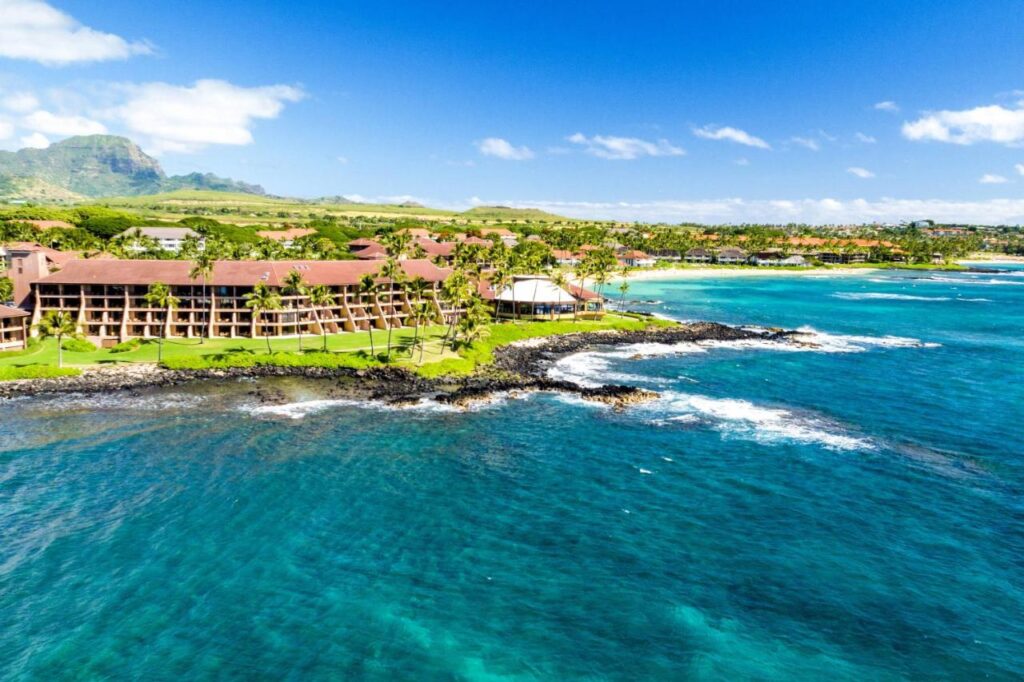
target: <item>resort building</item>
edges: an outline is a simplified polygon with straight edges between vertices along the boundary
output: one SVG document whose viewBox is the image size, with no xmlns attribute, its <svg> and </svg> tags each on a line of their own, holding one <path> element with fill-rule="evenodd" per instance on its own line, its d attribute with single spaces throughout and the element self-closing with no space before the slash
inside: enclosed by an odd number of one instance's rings
<svg viewBox="0 0 1024 682">
<path fill-rule="evenodd" d="M 513 277 L 511 284 L 498 293 L 485 282 L 481 283 L 480 292 L 485 300 L 493 301 L 495 305 L 495 316 L 499 318 L 515 318 L 529 320 L 552 320 L 574 316 L 587 319 L 602 318 L 605 312 L 601 296 L 576 285 L 568 284 L 563 288 L 556 285 L 546 275 L 519 275 Z"/>
<path fill-rule="evenodd" d="M 0 351 L 19 350 L 26 348 L 29 334 L 29 324 L 30 314 L 25 311 L 0 304 Z"/>
<path fill-rule="evenodd" d="M 637 250 L 630 250 L 620 254 L 619 259 L 622 264 L 629 267 L 650 267 L 656 264 L 655 259 L 643 251 Z"/>
<path fill-rule="evenodd" d="M 376 292 L 361 292 L 360 282 L 364 275 L 376 275 L 383 264 L 379 261 L 217 261 L 207 282 L 188 277 L 192 267 L 189 261 L 77 260 L 69 262 L 61 271 L 33 283 L 35 302 L 32 324 L 52 310 L 71 312 L 81 333 L 108 347 L 131 338 L 177 337 L 194 338 L 202 336 L 228 338 L 348 332 L 410 325 L 412 306 L 423 299 L 430 304 L 435 322 L 447 321 L 459 311 L 449 308 L 439 294 L 439 284 L 451 273 L 426 260 L 405 260 L 400 263 L 406 282 L 422 278 L 424 289 L 421 300 L 405 283 L 378 279 Z M 293 270 L 302 274 L 306 285 L 326 285 L 334 296 L 329 304 L 313 308 L 307 296 L 288 291 L 284 280 Z M 254 314 L 245 304 L 258 282 L 280 294 L 281 308 Z M 170 310 L 152 307 L 146 300 L 147 288 L 156 281 L 168 285 L 179 304 Z"/>
<path fill-rule="evenodd" d="M 687 251 L 685 255 L 685 262 L 690 263 L 710 263 L 713 261 L 714 255 L 711 250 L 701 247 L 696 247 Z"/>
<path fill-rule="evenodd" d="M 66 263 L 78 257 L 78 253 L 58 251 L 33 242 L 18 242 L 0 246 L 0 254 L 5 266 L 5 275 L 11 279 L 14 286 L 13 301 L 16 306 L 26 306 L 30 302 L 31 290 L 31 283 L 57 270 Z"/>
<path fill-rule="evenodd" d="M 199 240 L 201 246 L 205 243 L 199 233 L 189 228 L 181 227 L 132 227 L 117 236 L 128 239 L 135 237 L 142 237 L 154 240 L 161 249 L 175 254 L 180 251 L 186 238 L 194 238 Z M 130 247 L 137 251 L 145 250 L 142 246 Z"/>
<path fill-rule="evenodd" d="M 746 263 L 749 257 L 746 251 L 739 248 L 733 247 L 726 247 L 719 250 L 716 256 L 716 261 L 721 264 L 739 264 Z"/>
</svg>

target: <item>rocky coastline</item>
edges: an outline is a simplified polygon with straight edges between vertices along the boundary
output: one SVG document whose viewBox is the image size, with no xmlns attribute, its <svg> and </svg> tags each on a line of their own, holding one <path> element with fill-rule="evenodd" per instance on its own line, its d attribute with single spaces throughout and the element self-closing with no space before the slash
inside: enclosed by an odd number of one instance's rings
<svg viewBox="0 0 1024 682">
<path fill-rule="evenodd" d="M 538 338 L 496 349 L 495 362 L 466 377 L 444 377 L 429 380 L 403 368 L 387 367 L 358 370 L 342 368 L 296 367 L 250 367 L 213 370 L 170 370 L 151 365 L 128 365 L 90 369 L 78 376 L 5 382 L 0 383 L 0 399 L 68 393 L 89 394 L 176 386 L 197 381 L 225 381 L 249 378 L 290 377 L 325 380 L 328 396 L 378 401 L 397 406 L 417 403 L 425 398 L 462 408 L 492 399 L 495 395 L 537 391 L 572 393 L 582 398 L 608 404 L 618 409 L 657 398 L 657 394 L 634 386 L 616 385 L 589 387 L 548 377 L 548 368 L 561 357 L 597 347 L 639 343 L 675 344 L 708 341 L 762 340 L 783 343 L 799 343 L 794 332 L 779 329 L 753 330 L 708 322 L 696 322 L 640 331 L 584 332 Z M 287 401 L 287 396 L 271 386 L 257 382 L 249 394 L 265 405 Z"/>
</svg>

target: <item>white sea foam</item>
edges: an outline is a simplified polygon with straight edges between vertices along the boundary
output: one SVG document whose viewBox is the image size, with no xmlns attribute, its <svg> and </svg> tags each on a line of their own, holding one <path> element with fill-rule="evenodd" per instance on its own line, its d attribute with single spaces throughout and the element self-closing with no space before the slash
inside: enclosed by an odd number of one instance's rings
<svg viewBox="0 0 1024 682">
<path fill-rule="evenodd" d="M 866 351 L 873 347 L 894 348 L 933 348 L 941 345 L 913 338 L 893 336 L 871 336 L 828 334 L 809 327 L 801 327 L 793 338 L 797 343 L 760 338 L 731 340 L 711 340 L 673 344 L 657 343 L 639 343 L 622 345 L 607 350 L 578 352 L 560 359 L 547 371 L 551 379 L 571 381 L 583 386 L 592 388 L 611 383 L 640 383 L 664 385 L 668 383 L 666 379 L 625 373 L 612 370 L 612 361 L 705 353 L 717 349 L 742 350 L 766 350 L 780 352 L 854 353 Z M 748 328 L 753 331 L 764 331 L 757 328 Z"/>
<path fill-rule="evenodd" d="M 666 383 L 664 379 L 611 371 L 611 360 L 640 356 L 651 357 L 669 352 L 687 352 L 669 344 L 630 344 L 611 351 L 585 351 L 569 355 L 557 361 L 548 371 L 548 375 L 551 379 L 570 381 L 586 387 L 598 387 L 607 383 Z"/>
<path fill-rule="evenodd" d="M 926 342 L 913 338 L 888 335 L 879 337 L 858 335 L 831 334 L 819 331 L 809 326 L 797 328 L 796 340 L 815 345 L 808 349 L 820 352 L 840 353 L 863 352 L 872 347 L 895 348 L 935 348 L 941 345 L 933 342 Z"/>
<path fill-rule="evenodd" d="M 849 430 L 820 416 L 797 413 L 787 409 L 763 407 L 745 400 L 728 398 L 713 398 L 705 395 L 665 392 L 660 399 L 639 408 L 661 415 L 670 415 L 665 419 L 655 419 L 654 423 L 664 424 L 677 421 L 687 423 L 699 421 L 720 432 L 725 436 L 749 439 L 768 444 L 783 442 L 794 442 L 820 445 L 832 450 L 854 450 L 871 449 L 875 446 L 868 439 L 850 434 Z"/>
<path fill-rule="evenodd" d="M 952 300 L 948 297 L 934 296 L 923 296 L 892 293 L 878 293 L 874 292 L 854 293 L 841 292 L 832 294 L 832 297 L 848 300 L 891 300 L 914 301 L 939 302 Z"/>
<path fill-rule="evenodd" d="M 414 411 L 444 413 L 475 411 L 486 408 L 509 399 L 509 394 L 493 394 L 489 399 L 476 402 L 467 408 L 441 403 L 426 397 L 420 398 L 415 402 L 407 404 L 393 404 L 371 400 L 337 399 L 316 399 L 269 405 L 242 405 L 239 410 L 258 417 L 283 418 L 298 420 L 314 414 L 333 409 L 346 408 L 392 412 L 399 411 Z"/>
</svg>

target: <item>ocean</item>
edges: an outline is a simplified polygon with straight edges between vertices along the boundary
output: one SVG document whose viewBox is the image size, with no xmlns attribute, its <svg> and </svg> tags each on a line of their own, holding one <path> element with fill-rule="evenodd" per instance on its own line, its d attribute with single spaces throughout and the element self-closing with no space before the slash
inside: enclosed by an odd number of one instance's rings
<svg viewBox="0 0 1024 682">
<path fill-rule="evenodd" d="M 627 680 L 1013 680 L 1024 673 L 1024 268 L 1007 273 L 869 272 L 851 277 L 775 276 L 635 281 L 626 306 L 680 319 L 802 329 L 815 346 L 784 350 L 768 344 L 638 345 L 577 354 L 559 361 L 551 373 L 588 384 L 631 383 L 657 390 L 660 399 L 619 412 L 574 398 L 544 394 L 501 400 L 464 413 L 429 405 L 405 410 L 327 400 L 308 383 L 280 381 L 293 400 L 284 406 L 259 406 L 245 381 L 120 395 L 13 400 L 0 406 L 0 680 L 114 679 Z"/>
</svg>

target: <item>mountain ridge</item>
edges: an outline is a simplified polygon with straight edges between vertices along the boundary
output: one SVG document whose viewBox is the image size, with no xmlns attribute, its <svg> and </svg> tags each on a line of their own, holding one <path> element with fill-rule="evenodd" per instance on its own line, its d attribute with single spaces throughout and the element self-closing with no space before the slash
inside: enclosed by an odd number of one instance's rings
<svg viewBox="0 0 1024 682">
<path fill-rule="evenodd" d="M 70 136 L 43 149 L 26 148 L 14 152 L 0 151 L 0 198 L 27 200 L 63 200 L 67 201 L 110 196 L 136 196 L 185 189 L 205 189 L 261 195 L 267 194 L 261 186 L 220 177 L 210 173 L 193 173 L 168 177 L 158 162 L 128 138 L 111 135 Z"/>
</svg>

